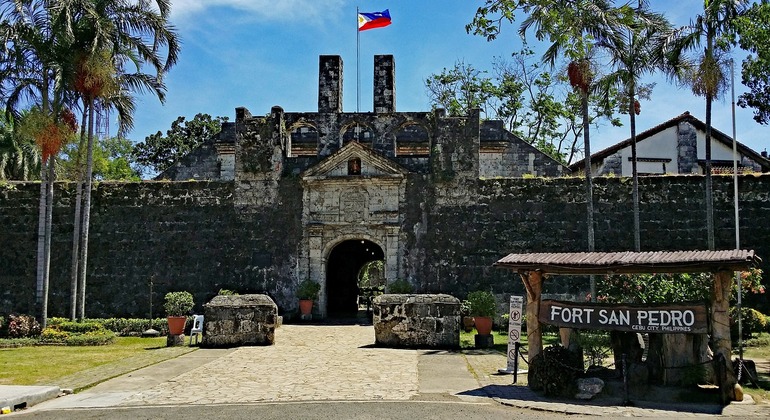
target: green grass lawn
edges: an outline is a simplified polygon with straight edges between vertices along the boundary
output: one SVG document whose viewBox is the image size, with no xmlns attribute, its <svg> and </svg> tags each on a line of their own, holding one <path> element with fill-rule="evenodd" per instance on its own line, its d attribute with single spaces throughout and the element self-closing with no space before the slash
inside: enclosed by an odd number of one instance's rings
<svg viewBox="0 0 770 420">
<path fill-rule="evenodd" d="M 102 346 L 36 346 L 0 349 L 0 385 L 30 385 L 44 382 L 48 382 L 88 369 L 120 360 L 166 346 L 166 337 L 149 338 L 129 337 L 118 337 L 114 344 Z"/>
<path fill-rule="evenodd" d="M 493 331 L 492 335 L 494 339 L 494 345 L 493 349 L 507 355 L 508 337 L 507 332 L 503 333 Z M 461 331 L 460 336 L 460 347 L 463 349 L 470 349 L 475 348 L 475 340 L 474 336 L 478 333 L 475 329 L 468 333 Z M 544 334 L 543 337 L 543 347 L 557 343 L 559 339 L 558 335 Z M 520 341 L 522 349 L 526 350 L 527 346 L 527 336 L 523 332 Z"/>
<path fill-rule="evenodd" d="M 757 364 L 757 370 L 760 389 L 747 384 L 743 386 L 744 392 L 749 394 L 756 400 L 761 401 L 766 403 L 770 402 L 770 371 L 768 368 L 768 360 L 770 360 L 770 345 L 767 344 L 770 342 L 770 335 L 766 333 L 757 334 L 754 339 L 748 341 L 749 344 L 756 344 L 744 347 L 743 359 L 754 360 Z M 739 354 L 736 342 L 733 349 L 735 355 Z"/>
</svg>

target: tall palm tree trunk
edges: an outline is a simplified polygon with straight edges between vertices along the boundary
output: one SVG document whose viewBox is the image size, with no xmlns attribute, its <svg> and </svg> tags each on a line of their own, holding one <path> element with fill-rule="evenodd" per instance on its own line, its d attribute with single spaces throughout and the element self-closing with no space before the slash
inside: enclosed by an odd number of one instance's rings
<svg viewBox="0 0 770 420">
<path fill-rule="evenodd" d="M 707 93 L 706 98 L 706 123 L 705 146 L 705 188 L 706 214 L 707 232 L 708 246 L 709 250 L 715 250 L 715 243 L 713 209 L 712 171 L 711 164 L 711 137 L 712 105 L 713 99 L 711 95 Z"/>
<path fill-rule="evenodd" d="M 635 96 L 632 92 L 629 96 L 629 111 L 630 119 L 631 141 L 632 177 L 633 184 L 632 189 L 633 212 L 634 218 L 634 250 L 639 253 L 640 249 L 640 213 L 639 192 L 638 181 L 637 158 L 636 136 L 635 105 Z"/>
<path fill-rule="evenodd" d="M 593 252 L 595 248 L 594 217 L 593 196 L 593 184 L 591 166 L 590 137 L 589 132 L 590 127 L 589 114 L 588 91 L 582 91 L 581 103 L 583 118 L 584 151 L 585 157 L 586 191 L 587 219 L 588 252 Z M 596 280 L 594 275 L 590 275 L 590 286 L 591 300 L 596 302 Z"/>
<path fill-rule="evenodd" d="M 45 259 L 46 239 L 46 218 L 47 186 L 47 165 L 45 162 L 41 164 L 41 171 L 40 175 L 41 179 L 39 203 L 37 248 L 36 277 L 36 304 L 38 308 L 38 320 L 42 325 L 45 321 L 47 310 L 47 290 L 46 286 L 47 280 L 47 276 Z"/>
<path fill-rule="evenodd" d="M 79 277 L 78 296 L 79 294 L 79 312 L 78 316 L 81 321 L 85 318 L 85 300 L 87 277 L 86 279 L 90 220 L 90 208 L 92 188 L 93 156 L 94 109 L 94 100 L 89 98 L 88 105 L 88 134 L 87 157 L 87 164 L 85 178 L 84 195 L 83 206 L 82 233 L 80 253 L 80 261 L 78 269 Z"/>
<path fill-rule="evenodd" d="M 42 318 L 41 327 L 46 329 L 48 314 L 48 301 L 50 278 L 50 265 L 51 255 L 52 233 L 52 216 L 54 192 L 53 190 L 55 177 L 55 157 L 51 156 L 48 160 L 48 173 L 46 185 L 46 200 L 45 223 L 44 271 L 45 273 L 43 285 Z"/>
<path fill-rule="evenodd" d="M 87 109 L 84 111 L 81 125 L 80 142 L 76 162 L 77 177 L 76 190 L 75 210 L 73 226 L 73 241 L 71 263 L 71 281 L 70 285 L 71 289 L 71 299 L 70 303 L 71 313 L 70 320 L 75 321 L 77 316 L 78 294 L 78 280 L 79 250 L 81 234 L 82 208 L 83 179 L 82 162 L 82 154 L 85 146 L 87 118 Z"/>
<path fill-rule="evenodd" d="M 712 175 L 711 164 L 711 142 L 712 120 L 712 105 L 716 86 L 707 86 L 705 98 L 706 100 L 706 112 L 705 155 L 705 189 L 707 238 L 709 250 L 715 250 L 713 207 Z M 714 58 L 714 52 L 715 30 L 710 24 L 707 31 L 707 45 L 705 53 L 707 58 Z"/>
</svg>

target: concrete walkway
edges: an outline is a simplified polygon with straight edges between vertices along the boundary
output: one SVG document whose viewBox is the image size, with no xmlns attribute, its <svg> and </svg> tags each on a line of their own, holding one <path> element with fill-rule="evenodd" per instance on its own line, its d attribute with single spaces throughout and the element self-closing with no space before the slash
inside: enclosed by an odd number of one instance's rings
<svg viewBox="0 0 770 420">
<path fill-rule="evenodd" d="M 481 399 L 493 399 L 503 404 L 524 408 L 583 415 L 638 416 L 670 417 L 727 415 L 767 417 L 770 413 L 770 405 L 732 404 L 726 407 L 680 404 L 676 406 L 654 404 L 632 407 L 617 406 L 607 402 L 597 403 L 556 402 L 543 399 L 524 386 L 511 385 L 512 376 L 497 374 L 497 370 L 505 366 L 505 355 L 491 351 L 466 351 L 462 352 L 373 348 L 374 334 L 372 326 L 348 325 L 344 326 L 284 325 L 276 331 L 276 345 L 264 347 L 244 347 L 233 349 L 201 349 L 106 381 L 77 394 L 68 395 L 36 405 L 30 410 L 57 410 L 69 408 L 204 404 L 226 404 L 321 400 L 354 401 L 444 400 L 477 402 Z"/>
</svg>

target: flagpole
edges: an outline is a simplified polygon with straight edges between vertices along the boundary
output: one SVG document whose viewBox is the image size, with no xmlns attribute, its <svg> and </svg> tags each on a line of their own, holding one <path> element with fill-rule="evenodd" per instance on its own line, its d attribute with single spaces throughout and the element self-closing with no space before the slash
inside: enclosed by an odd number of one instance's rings
<svg viewBox="0 0 770 420">
<path fill-rule="evenodd" d="M 357 71 L 357 78 L 356 91 L 357 103 L 356 112 L 359 113 L 360 111 L 360 63 L 359 65 L 360 59 L 360 31 L 358 25 L 359 13 L 359 9 L 357 6 L 356 13 L 356 22 L 357 44 L 357 59 L 356 63 Z"/>
</svg>

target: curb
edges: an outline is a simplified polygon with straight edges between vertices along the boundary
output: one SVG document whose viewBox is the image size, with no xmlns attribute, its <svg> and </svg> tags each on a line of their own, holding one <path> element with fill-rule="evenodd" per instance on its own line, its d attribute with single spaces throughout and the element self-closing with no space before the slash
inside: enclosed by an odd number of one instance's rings
<svg viewBox="0 0 770 420">
<path fill-rule="evenodd" d="M 0 386 L 0 408 L 9 408 L 11 412 L 29 407 L 57 397 L 61 394 L 61 388 L 54 386 Z M 5 414 L 5 409 L 2 413 Z"/>
</svg>

